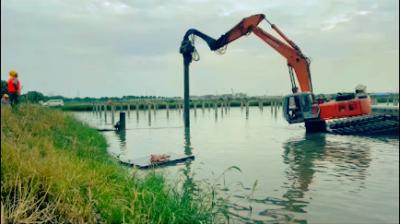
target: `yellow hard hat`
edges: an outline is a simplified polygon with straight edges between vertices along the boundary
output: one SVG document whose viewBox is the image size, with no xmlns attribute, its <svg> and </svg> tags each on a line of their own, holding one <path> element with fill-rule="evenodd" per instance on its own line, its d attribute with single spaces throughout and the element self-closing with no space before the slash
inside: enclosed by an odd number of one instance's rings
<svg viewBox="0 0 400 224">
<path fill-rule="evenodd" d="M 17 71 L 15 70 L 10 70 L 9 73 L 10 76 L 15 77 L 17 76 Z"/>
<path fill-rule="evenodd" d="M 3 97 L 5 98 L 9 98 L 8 94 L 4 94 Z"/>
</svg>

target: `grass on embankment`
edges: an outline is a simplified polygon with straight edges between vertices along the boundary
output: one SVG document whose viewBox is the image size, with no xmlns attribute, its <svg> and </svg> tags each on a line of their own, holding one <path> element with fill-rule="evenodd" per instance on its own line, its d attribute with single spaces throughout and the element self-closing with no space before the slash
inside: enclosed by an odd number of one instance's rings
<svg viewBox="0 0 400 224">
<path fill-rule="evenodd" d="M 56 223 L 64 222 L 73 223 L 97 223 L 101 222 L 112 223 L 206 223 L 215 222 L 218 213 L 211 195 L 205 195 L 196 188 L 190 187 L 185 190 L 178 190 L 165 184 L 163 177 L 152 173 L 139 180 L 130 175 L 128 170 L 122 167 L 107 154 L 105 139 L 100 134 L 63 112 L 30 105 L 22 105 L 14 111 L 9 108 L 2 108 L 1 113 L 1 214 L 2 222 L 31 222 L 40 221 Z"/>
</svg>

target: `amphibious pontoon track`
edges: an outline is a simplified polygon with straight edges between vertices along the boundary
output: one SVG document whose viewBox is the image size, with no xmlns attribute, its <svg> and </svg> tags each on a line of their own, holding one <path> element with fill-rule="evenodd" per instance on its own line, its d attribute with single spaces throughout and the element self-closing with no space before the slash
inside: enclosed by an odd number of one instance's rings
<svg viewBox="0 0 400 224">
<path fill-rule="evenodd" d="M 392 133 L 398 133 L 399 129 L 399 116 L 394 115 L 378 114 L 370 115 L 360 116 L 342 119 L 338 119 L 331 121 L 327 121 L 327 131 L 331 133 L 339 134 L 344 135 L 359 134 L 363 135 L 364 134 L 369 134 Z"/>
</svg>

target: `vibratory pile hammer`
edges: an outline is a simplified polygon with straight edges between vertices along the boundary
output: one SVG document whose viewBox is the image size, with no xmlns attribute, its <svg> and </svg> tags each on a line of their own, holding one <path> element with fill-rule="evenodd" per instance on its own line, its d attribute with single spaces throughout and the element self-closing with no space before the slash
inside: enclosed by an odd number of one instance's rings
<svg viewBox="0 0 400 224">
<path fill-rule="evenodd" d="M 204 40 L 212 51 L 218 51 L 225 48 L 228 44 L 243 36 L 253 33 L 275 50 L 286 59 L 289 72 L 292 93 L 284 97 L 283 102 L 283 114 L 288 123 L 305 123 L 307 132 L 324 132 L 326 131 L 341 134 L 366 134 L 384 132 L 394 130 L 398 130 L 398 117 L 383 115 L 375 115 L 371 114 L 371 104 L 370 99 L 366 92 L 366 88 L 362 86 L 357 87 L 355 93 L 338 94 L 330 100 L 314 97 L 310 68 L 310 59 L 304 55 L 299 47 L 291 40 L 274 24 L 267 20 L 264 14 L 257 14 L 252 16 L 245 18 L 230 30 L 217 39 L 211 37 L 195 29 L 189 29 L 184 36 L 180 48 L 180 52 L 183 56 L 185 68 L 185 72 L 188 72 L 190 63 L 194 60 L 198 60 L 198 55 L 193 41 L 191 37 L 197 36 Z M 271 27 L 282 39 L 281 40 L 260 28 L 259 25 L 262 21 L 266 21 Z"/>
</svg>

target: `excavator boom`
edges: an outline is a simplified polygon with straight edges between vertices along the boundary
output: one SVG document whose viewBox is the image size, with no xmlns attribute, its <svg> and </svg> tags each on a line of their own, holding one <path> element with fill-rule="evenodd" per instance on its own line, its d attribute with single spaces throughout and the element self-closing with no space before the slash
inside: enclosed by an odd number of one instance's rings
<svg viewBox="0 0 400 224">
<path fill-rule="evenodd" d="M 182 42 L 180 51 L 188 62 L 189 64 L 192 60 L 192 54 L 194 50 L 194 47 L 188 38 L 192 35 L 198 36 L 204 40 L 212 51 L 217 50 L 234 41 L 241 37 L 253 32 L 255 34 L 273 48 L 280 54 L 287 59 L 292 86 L 292 91 L 297 93 L 297 89 L 295 81 L 293 77 L 293 68 L 297 78 L 301 92 L 312 92 L 312 88 L 311 77 L 309 67 L 309 59 L 305 57 L 298 46 L 285 35 L 273 24 L 266 20 L 264 14 L 257 14 L 252 16 L 245 18 L 230 30 L 217 39 L 215 39 L 195 29 L 189 29 L 185 34 Z M 280 40 L 258 27 L 259 24 L 264 18 L 271 26 L 286 42 Z"/>
</svg>

